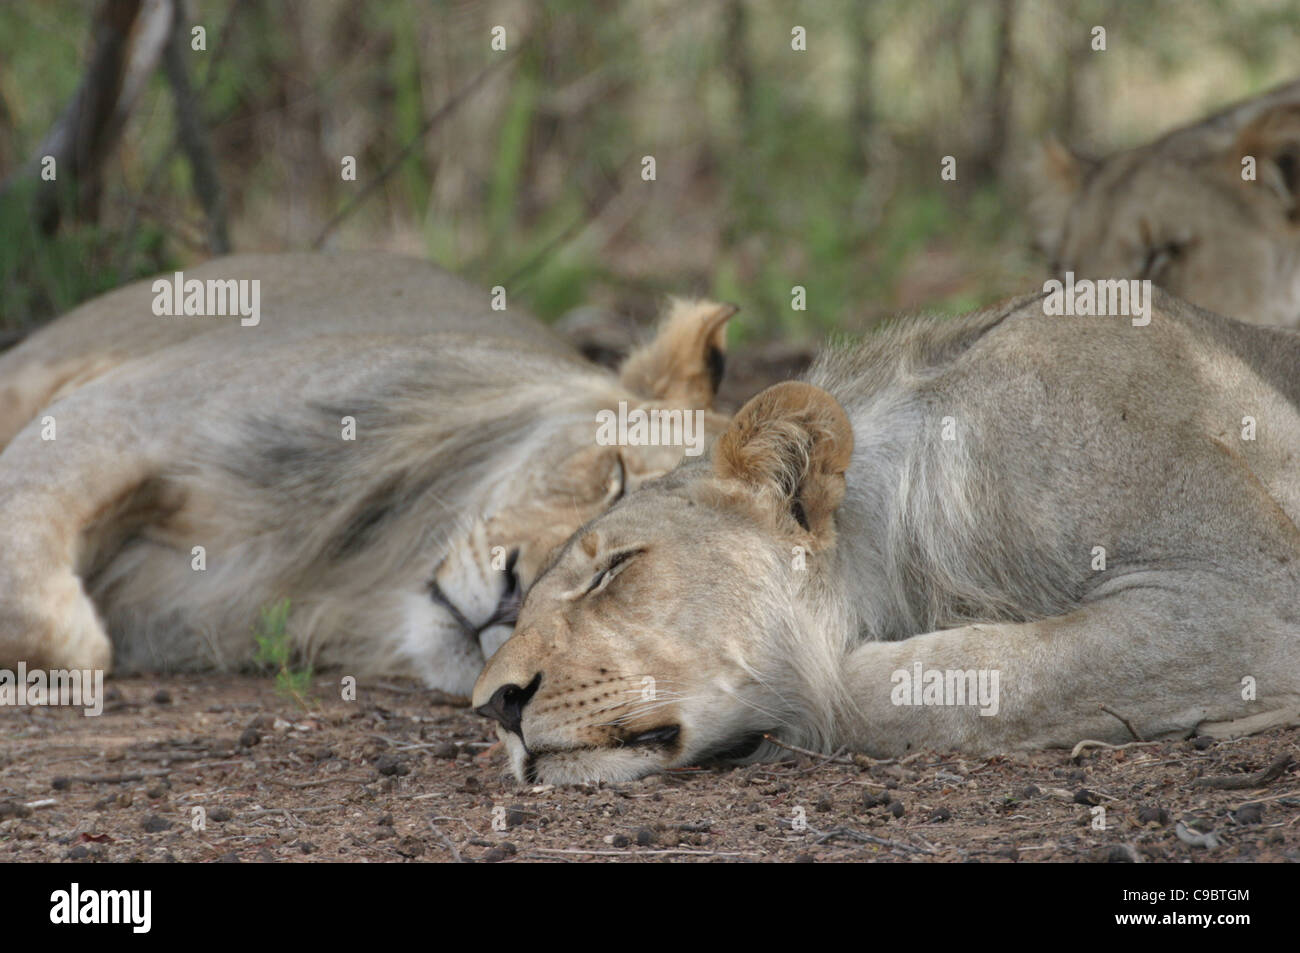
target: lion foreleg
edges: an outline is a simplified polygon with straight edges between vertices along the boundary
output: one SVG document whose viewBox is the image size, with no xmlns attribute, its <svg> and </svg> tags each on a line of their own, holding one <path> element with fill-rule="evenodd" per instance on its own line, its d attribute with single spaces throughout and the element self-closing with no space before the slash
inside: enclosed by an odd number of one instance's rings
<svg viewBox="0 0 1300 953">
<path fill-rule="evenodd" d="M 39 421 L 32 423 L 0 456 L 0 664 L 9 667 L 23 660 L 29 667 L 110 669 L 112 652 L 108 636 L 77 572 L 85 533 L 92 525 L 114 517 L 115 504 L 153 474 L 153 468 L 141 453 L 126 453 L 101 433 L 79 427 L 44 440 Z"/>
</svg>

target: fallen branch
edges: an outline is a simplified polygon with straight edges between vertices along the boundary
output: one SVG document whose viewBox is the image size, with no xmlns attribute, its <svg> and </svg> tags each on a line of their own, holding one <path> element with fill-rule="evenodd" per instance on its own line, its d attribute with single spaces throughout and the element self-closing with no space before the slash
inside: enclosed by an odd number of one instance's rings
<svg viewBox="0 0 1300 953">
<path fill-rule="evenodd" d="M 1083 751 L 1093 748 L 1102 748 L 1110 750 L 1121 750 L 1135 747 L 1159 745 L 1164 742 L 1150 741 L 1135 741 L 1117 745 L 1093 739 L 1084 739 L 1077 743 L 1071 751 L 1070 758 L 1075 760 Z"/>
<path fill-rule="evenodd" d="M 818 835 L 813 844 L 821 844 L 837 838 L 844 838 L 858 842 L 902 850 L 906 852 L 930 855 L 934 851 L 899 842 L 873 836 L 848 828 L 838 828 L 824 832 L 818 831 L 810 827 L 809 831 Z"/>
<path fill-rule="evenodd" d="M 270 816 L 277 816 L 282 817 L 291 825 L 301 827 L 319 827 L 324 825 L 311 825 L 294 816 L 288 809 L 279 808 L 261 809 L 240 814 L 241 819 L 250 821 Z"/>
<path fill-rule="evenodd" d="M 585 855 L 590 856 L 611 856 L 634 857 L 657 855 L 682 855 L 728 857 L 751 856 L 764 856 L 764 852 L 754 851 L 720 851 L 685 849 L 627 850 L 591 850 L 562 848 L 545 848 L 533 847 L 528 850 L 532 853 Z"/>
<path fill-rule="evenodd" d="M 370 783 L 376 779 L 370 778 L 337 778 L 317 780 L 305 782 L 291 782 L 270 778 L 271 783 L 295 789 L 302 789 L 327 785 L 337 783 L 355 782 L 360 783 Z"/>
<path fill-rule="evenodd" d="M 130 783 L 144 780 L 148 778 L 162 777 L 174 773 L 172 769 L 160 769 L 113 775 L 76 775 L 55 777 L 52 782 L 56 789 L 66 787 L 73 783 L 96 784 L 115 784 Z"/>
<path fill-rule="evenodd" d="M 1273 801 L 1282 800 L 1289 798 L 1296 798 L 1300 799 L 1300 790 L 1297 790 L 1269 796 L 1252 798 L 1232 808 L 1234 812 L 1249 804 L 1256 804 Z"/>
<path fill-rule="evenodd" d="M 835 755 L 831 755 L 783 742 L 769 734 L 764 733 L 762 737 L 767 741 L 783 749 L 817 759 L 826 763 L 830 763 L 853 766 L 857 763 L 850 757 L 839 757 Z"/>
<path fill-rule="evenodd" d="M 455 845 L 448 836 L 443 833 L 434 822 L 431 818 L 429 822 L 430 827 L 435 835 L 450 851 L 455 863 L 463 863 L 465 862 Z"/>
<path fill-rule="evenodd" d="M 834 754 L 830 755 L 784 742 L 765 732 L 762 737 L 767 741 L 783 749 L 817 759 L 821 762 L 866 768 L 875 766 L 908 765 L 922 756 L 923 752 L 916 752 L 900 760 L 895 758 L 877 759 L 861 754 L 846 755 L 842 757 Z"/>
<path fill-rule="evenodd" d="M 1290 754 L 1281 754 L 1267 768 L 1251 774 L 1220 777 L 1198 778 L 1193 781 L 1194 787 L 1224 790 L 1236 790 L 1260 787 L 1276 779 L 1294 764 L 1294 760 Z"/>
<path fill-rule="evenodd" d="M 150 778 L 162 777 L 181 772 L 245 764 L 245 760 L 233 760 L 210 762 L 195 761 L 177 765 L 173 767 L 113 775 L 71 775 L 57 776 L 51 780 L 57 790 L 76 782 L 88 784 L 117 784 L 137 782 Z"/>
</svg>

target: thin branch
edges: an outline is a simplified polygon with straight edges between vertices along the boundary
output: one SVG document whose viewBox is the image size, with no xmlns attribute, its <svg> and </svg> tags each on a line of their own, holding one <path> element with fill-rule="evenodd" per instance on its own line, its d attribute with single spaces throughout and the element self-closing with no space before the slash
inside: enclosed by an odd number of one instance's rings
<svg viewBox="0 0 1300 953">
<path fill-rule="evenodd" d="M 1276 779 L 1295 763 L 1290 753 L 1281 754 L 1265 769 L 1250 774 L 1221 777 L 1198 778 L 1193 781 L 1193 787 L 1227 790 L 1236 790 L 1260 787 Z"/>
<path fill-rule="evenodd" d="M 187 61 L 189 51 L 188 40 L 189 35 L 184 0 L 173 0 L 173 22 L 171 35 L 163 53 L 163 68 L 171 87 L 174 101 L 178 143 L 189 161 L 193 174 L 195 192 L 206 215 L 209 250 L 215 255 L 227 254 L 230 250 L 224 191 L 217 171 L 208 133 L 202 119 L 201 108 L 190 80 Z"/>
<path fill-rule="evenodd" d="M 374 778 L 364 778 L 350 777 L 348 778 L 334 778 L 317 780 L 305 782 L 290 782 L 275 778 L 269 779 L 272 783 L 295 789 L 302 789 L 341 783 L 371 783 Z"/>
<path fill-rule="evenodd" d="M 1300 789 L 1295 791 L 1285 792 L 1279 794 L 1261 797 L 1253 798 L 1235 806 L 1232 810 L 1236 811 L 1249 804 L 1254 804 L 1290 798 L 1300 798 Z"/>
<path fill-rule="evenodd" d="M 841 838 L 861 843 L 866 843 L 901 850 L 908 853 L 933 854 L 935 850 L 923 848 L 897 841 L 884 839 L 845 827 L 836 828 L 829 831 L 819 831 L 809 826 L 808 831 L 816 836 L 814 844 L 826 843 L 832 840 Z"/>
<path fill-rule="evenodd" d="M 1070 758 L 1075 760 L 1084 751 L 1091 748 L 1102 748 L 1110 750 L 1121 750 L 1136 747 L 1161 745 L 1165 742 L 1151 741 L 1137 741 L 1116 745 L 1093 739 L 1084 739 L 1077 743 L 1071 751 Z"/>
<path fill-rule="evenodd" d="M 27 163 L 0 187 L 0 197 L 5 197 L 29 179 L 46 186 L 37 190 L 30 216 L 44 234 L 55 234 L 66 209 L 86 220 L 93 219 L 97 210 L 104 164 L 113 151 L 131 109 L 152 72 L 160 54 L 168 8 L 162 0 L 103 0 L 93 18 L 92 56 L 76 92 Z M 39 182 L 45 156 L 54 158 L 58 186 Z"/>
<path fill-rule="evenodd" d="M 852 758 L 833 755 L 828 756 L 824 753 L 786 743 L 776 738 L 770 734 L 764 733 L 762 737 L 771 744 L 789 751 L 811 757 L 827 763 L 855 766 L 855 762 Z"/>
<path fill-rule="evenodd" d="M 224 54 L 229 47 L 237 18 L 247 0 L 233 0 L 219 33 L 219 37 L 208 58 L 201 89 L 197 98 L 200 103 L 206 102 Z M 147 206 L 141 199 L 129 202 L 127 217 L 115 262 L 119 283 L 126 283 L 141 212 Z M 163 174 L 170 163 L 179 145 L 178 140 L 174 139 L 164 148 L 163 153 L 146 178 L 142 194 L 154 195 Z"/>
<path fill-rule="evenodd" d="M 649 856 L 680 855 L 722 857 L 765 856 L 765 852 L 757 851 L 722 851 L 687 849 L 621 850 L 616 849 L 606 850 L 562 848 L 546 848 L 534 847 L 529 849 L 529 853 L 595 856 L 619 856 L 629 858 Z"/>
<path fill-rule="evenodd" d="M 1138 732 L 1129 719 L 1105 705 L 1098 705 L 1099 709 L 1120 721 L 1130 732 L 1136 741 L 1141 742 L 1145 741 L 1144 737 Z"/>
<path fill-rule="evenodd" d="M 483 85 L 485 81 L 512 60 L 523 47 L 522 42 L 482 71 L 448 100 L 426 120 L 416 134 L 379 173 L 362 188 L 359 193 L 325 224 L 311 244 L 312 249 L 320 249 L 329 236 L 342 221 L 356 210 L 375 190 L 392 176 L 423 141 L 426 135 L 458 108 L 469 96 Z"/>
<path fill-rule="evenodd" d="M 430 827 L 437 838 L 448 848 L 451 853 L 455 863 L 465 863 L 456 846 L 447 835 L 443 833 L 431 818 L 429 822 Z"/>
</svg>

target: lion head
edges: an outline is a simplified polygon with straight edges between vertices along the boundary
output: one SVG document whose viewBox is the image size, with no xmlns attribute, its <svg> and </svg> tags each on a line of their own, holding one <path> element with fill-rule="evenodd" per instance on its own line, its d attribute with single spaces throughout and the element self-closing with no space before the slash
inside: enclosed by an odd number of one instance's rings
<svg viewBox="0 0 1300 953">
<path fill-rule="evenodd" d="M 808 641 L 841 639 L 848 626 L 827 624 L 834 576 L 823 565 L 835 549 L 834 513 L 845 490 L 844 476 L 854 441 L 848 417 L 832 396 L 810 384 L 787 382 L 768 389 L 747 403 L 716 443 L 709 458 L 686 463 L 619 502 L 572 537 L 528 591 L 513 637 L 495 654 L 475 686 L 473 702 L 479 712 L 496 720 L 518 778 L 554 783 L 626 779 L 711 758 L 744 758 L 759 754 L 769 733 L 793 743 L 821 744 L 844 703 L 834 668 L 843 652 Z"/>
<path fill-rule="evenodd" d="M 412 599 L 417 609 L 403 627 L 422 645 L 429 631 L 460 630 L 470 638 L 436 641 L 453 647 L 464 657 L 424 659 L 420 674 L 428 680 L 456 685 L 465 673 L 467 690 L 483 664 L 512 633 L 521 593 L 529 588 L 549 557 L 575 530 L 648 481 L 666 474 L 688 454 L 701 452 L 725 427 L 729 418 L 710 409 L 723 369 L 724 327 L 737 308 L 716 303 L 679 301 L 673 305 L 652 341 L 629 356 L 616 380 L 598 370 L 583 380 L 547 381 L 555 395 L 536 398 L 544 411 L 541 425 L 513 438 L 519 463 L 493 492 L 499 503 L 471 513 L 456 533 L 428 585 L 432 600 Z M 661 422 L 660 432 L 643 432 L 640 439 L 619 430 L 619 417 Z"/>
<path fill-rule="evenodd" d="M 1300 84 L 1293 84 L 1197 124 L 1173 132 L 1151 144 L 1098 161 L 1084 159 L 1051 140 L 1041 150 L 1030 170 L 1032 197 L 1030 208 L 1039 244 L 1049 258 L 1055 276 L 1071 272 L 1078 278 L 1147 279 L 1196 304 L 1239 319 L 1266 324 L 1300 326 Z"/>
</svg>

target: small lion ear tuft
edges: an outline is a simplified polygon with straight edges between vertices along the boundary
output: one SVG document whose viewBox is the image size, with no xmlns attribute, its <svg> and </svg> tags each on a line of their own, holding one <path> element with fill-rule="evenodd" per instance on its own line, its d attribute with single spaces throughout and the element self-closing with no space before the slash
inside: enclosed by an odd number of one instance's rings
<svg viewBox="0 0 1300 953">
<path fill-rule="evenodd" d="M 630 355 L 620 370 L 620 381 L 631 391 L 649 400 L 659 400 L 680 407 L 702 409 L 711 407 L 725 368 L 725 339 L 727 322 L 738 310 L 737 306 L 707 301 L 673 300 L 653 340 Z"/>
<path fill-rule="evenodd" d="M 824 546 L 834 539 L 833 516 L 845 492 L 845 475 L 851 460 L 854 439 L 850 419 L 835 398 L 821 388 L 802 382 L 788 381 L 770 387 L 752 399 L 737 414 L 714 448 L 714 472 L 721 478 L 742 481 L 770 504 L 779 519 L 798 526 Z"/>
<path fill-rule="evenodd" d="M 720 386 L 725 372 L 726 362 L 725 351 L 719 346 L 711 346 L 708 351 L 707 359 L 710 391 L 715 396 Z"/>
</svg>

